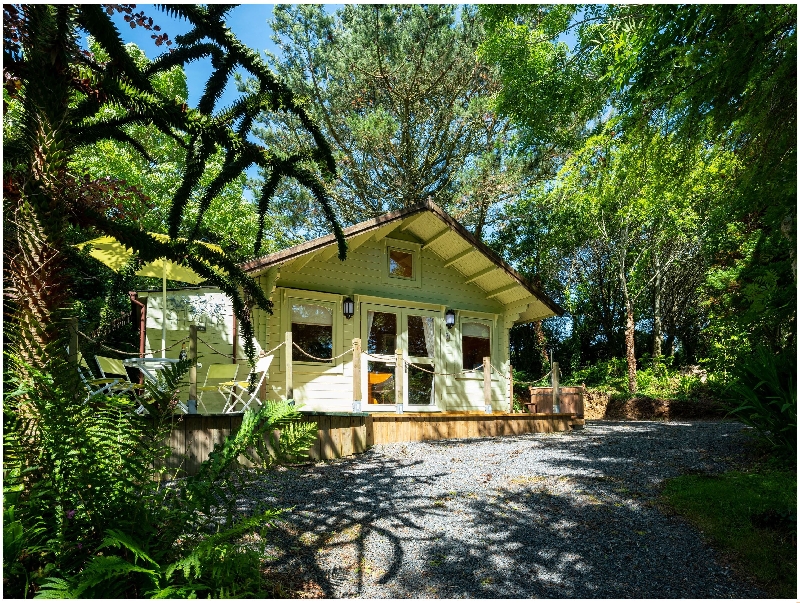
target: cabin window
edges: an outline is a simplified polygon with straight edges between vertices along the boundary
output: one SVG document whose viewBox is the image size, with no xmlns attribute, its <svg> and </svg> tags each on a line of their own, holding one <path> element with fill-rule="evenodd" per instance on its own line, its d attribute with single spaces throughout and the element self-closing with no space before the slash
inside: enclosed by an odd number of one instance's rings
<svg viewBox="0 0 800 603">
<path fill-rule="evenodd" d="M 331 359 L 333 355 L 333 312 L 332 308 L 316 304 L 295 302 L 291 304 L 291 323 L 292 341 L 303 350 L 312 356 L 323 359 Z M 296 349 L 292 351 L 294 361 L 305 362 L 319 362 Z"/>
<path fill-rule="evenodd" d="M 420 244 L 394 239 L 384 239 L 384 255 L 383 282 L 394 287 L 412 287 L 416 288 L 421 287 Z"/>
<path fill-rule="evenodd" d="M 369 309 L 367 317 L 367 327 L 368 331 L 367 350 L 367 354 L 390 355 L 394 355 L 397 347 L 397 313 L 392 313 L 376 312 Z"/>
<path fill-rule="evenodd" d="M 396 249 L 389 249 L 389 276 L 397 278 L 414 279 L 413 266 L 413 254 L 409 252 Z"/>
<path fill-rule="evenodd" d="M 463 368 L 470 370 L 480 369 L 483 364 L 483 358 L 490 355 L 491 346 L 490 343 L 490 326 L 481 322 L 465 321 L 461 322 L 462 356 Z"/>
</svg>

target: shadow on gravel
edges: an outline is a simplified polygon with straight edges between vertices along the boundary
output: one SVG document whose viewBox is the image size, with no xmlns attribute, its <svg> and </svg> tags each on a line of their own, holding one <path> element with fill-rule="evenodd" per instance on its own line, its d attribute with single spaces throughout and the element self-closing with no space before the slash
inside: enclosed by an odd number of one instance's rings
<svg viewBox="0 0 800 603">
<path fill-rule="evenodd" d="M 304 573 L 321 589 L 319 595 L 327 598 L 358 595 L 363 589 L 365 577 L 372 578 L 378 570 L 384 583 L 397 577 L 404 558 L 404 540 L 412 539 L 418 542 L 431 538 L 414 518 L 420 514 L 438 512 L 434 499 L 419 498 L 416 490 L 434 483 L 438 476 L 397 475 L 399 469 L 407 471 L 416 464 L 389 459 L 372 450 L 362 455 L 304 469 L 289 469 L 274 482 L 269 477 L 261 481 L 261 488 L 268 493 L 275 482 L 280 482 L 275 502 L 262 498 L 270 506 L 294 508 L 268 534 L 268 539 L 278 545 L 272 565 L 279 566 L 288 560 L 288 570 Z M 382 548 L 386 550 L 389 563 L 379 568 L 373 566 L 365 555 L 365 541 L 367 537 L 382 540 Z M 295 480 L 302 485 L 295 490 L 286 484 Z M 324 565 L 320 563 L 320 556 L 329 557 Z M 416 510 L 409 514 L 409 506 Z"/>
<path fill-rule="evenodd" d="M 276 557 L 271 565 L 312 578 L 325 597 L 609 598 L 679 598 L 758 597 L 764 594 L 743 584 L 720 565 L 695 531 L 679 519 L 665 516 L 652 504 L 661 480 L 689 471 L 716 472 L 735 459 L 743 439 L 736 429 L 720 432 L 691 423 L 606 423 L 569 435 L 510 437 L 465 441 L 438 441 L 408 444 L 423 447 L 436 469 L 426 468 L 426 460 L 404 458 L 404 447 L 393 448 L 394 459 L 374 449 L 362 455 L 302 469 L 285 469 L 260 481 L 266 505 L 295 508 L 267 537 L 276 541 Z M 719 437 L 732 439 L 719 447 Z"/>
</svg>

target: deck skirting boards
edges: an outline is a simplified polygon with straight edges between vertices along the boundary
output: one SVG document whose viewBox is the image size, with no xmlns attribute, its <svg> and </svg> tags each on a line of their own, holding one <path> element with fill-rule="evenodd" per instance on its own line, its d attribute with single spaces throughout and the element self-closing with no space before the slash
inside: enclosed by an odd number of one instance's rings
<svg viewBox="0 0 800 603">
<path fill-rule="evenodd" d="M 302 421 L 316 423 L 318 433 L 317 440 L 308 452 L 312 460 L 326 460 L 358 454 L 377 444 L 434 440 L 478 438 L 564 431 L 582 427 L 583 422 L 572 414 L 482 413 L 374 413 L 303 413 Z M 170 437 L 171 455 L 166 464 L 168 470 L 162 479 L 167 479 L 196 474 L 199 467 L 217 443 L 223 442 L 226 436 L 236 432 L 241 424 L 241 415 L 225 414 L 221 415 L 184 415 L 176 417 Z"/>
</svg>

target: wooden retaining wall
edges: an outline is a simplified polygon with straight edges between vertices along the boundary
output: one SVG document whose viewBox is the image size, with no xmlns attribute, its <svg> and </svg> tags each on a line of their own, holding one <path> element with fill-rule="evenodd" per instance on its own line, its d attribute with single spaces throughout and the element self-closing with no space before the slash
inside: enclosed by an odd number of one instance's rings
<svg viewBox="0 0 800 603">
<path fill-rule="evenodd" d="M 461 438 L 472 438 L 569 431 L 577 420 L 572 414 L 478 413 L 460 413 L 444 414 L 412 413 L 397 414 L 393 413 L 303 413 L 303 422 L 317 423 L 318 439 L 309 451 L 310 459 L 325 460 L 358 454 L 375 444 Z M 231 414 L 214 415 L 182 415 L 176 418 L 170 438 L 172 455 L 167 462 L 168 471 L 165 479 L 195 474 L 215 444 L 223 442 L 226 436 L 238 429 L 241 424 L 241 415 Z"/>
</svg>

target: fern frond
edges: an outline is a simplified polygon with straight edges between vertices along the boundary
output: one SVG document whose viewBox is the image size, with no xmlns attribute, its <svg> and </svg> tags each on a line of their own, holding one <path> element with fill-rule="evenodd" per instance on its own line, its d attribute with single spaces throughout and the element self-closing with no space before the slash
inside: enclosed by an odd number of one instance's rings
<svg viewBox="0 0 800 603">
<path fill-rule="evenodd" d="M 102 584 L 104 589 L 102 596 L 112 596 L 115 591 L 119 592 L 121 579 L 132 574 L 144 574 L 155 577 L 157 574 L 156 570 L 141 567 L 131 563 L 120 557 L 112 555 L 108 556 L 103 555 L 93 558 L 80 574 L 78 582 L 73 591 L 74 596 L 78 597 Z"/>
<path fill-rule="evenodd" d="M 118 530 L 112 529 L 106 530 L 106 536 L 100 545 L 97 549 L 98 551 L 105 548 L 114 547 L 123 548 L 134 554 L 134 565 L 139 558 L 148 562 L 157 568 L 158 565 L 142 548 L 132 537 Z"/>
<path fill-rule="evenodd" d="M 77 598 L 80 596 L 72 591 L 73 587 L 71 583 L 64 579 L 52 577 L 46 579 L 42 585 L 40 591 L 35 598 L 40 599 L 64 599 Z"/>
</svg>

